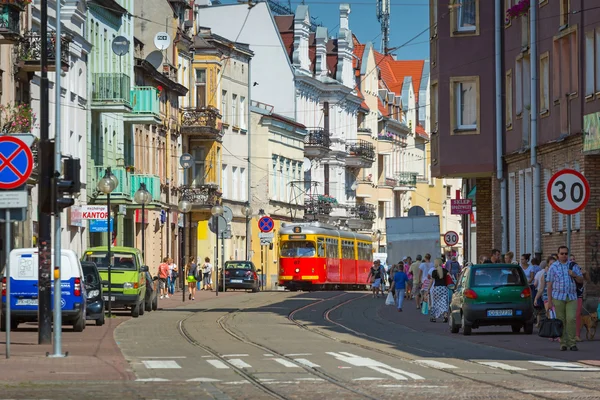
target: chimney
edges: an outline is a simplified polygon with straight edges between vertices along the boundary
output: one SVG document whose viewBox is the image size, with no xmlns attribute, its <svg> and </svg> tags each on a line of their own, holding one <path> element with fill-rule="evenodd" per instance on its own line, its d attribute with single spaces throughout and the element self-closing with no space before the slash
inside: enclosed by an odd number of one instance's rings
<svg viewBox="0 0 600 400">
<path fill-rule="evenodd" d="M 293 64 L 301 72 L 305 74 L 310 74 L 309 42 L 310 28 L 311 25 L 310 20 L 309 9 L 307 5 L 298 5 L 294 18 L 294 41 Z"/>
<path fill-rule="evenodd" d="M 338 34 L 338 58 L 336 79 L 345 86 L 354 88 L 353 64 L 352 61 L 354 44 L 353 43 L 352 33 L 349 27 L 349 22 L 348 17 L 350 13 L 350 5 L 345 3 L 340 5 L 340 28 Z"/>
<path fill-rule="evenodd" d="M 327 52 L 326 45 L 328 41 L 328 33 L 327 28 L 323 27 L 317 27 L 316 34 L 315 33 L 316 41 L 316 76 L 326 76 L 328 72 L 327 61 Z"/>
</svg>

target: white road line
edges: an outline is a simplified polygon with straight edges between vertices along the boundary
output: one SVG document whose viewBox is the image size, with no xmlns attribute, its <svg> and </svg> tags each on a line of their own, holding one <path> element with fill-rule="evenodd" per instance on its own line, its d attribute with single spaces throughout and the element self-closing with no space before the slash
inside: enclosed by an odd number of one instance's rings
<svg viewBox="0 0 600 400">
<path fill-rule="evenodd" d="M 206 360 L 209 364 L 213 365 L 215 368 L 220 369 L 229 369 L 229 368 L 226 364 L 219 360 Z"/>
<path fill-rule="evenodd" d="M 313 355 L 310 353 L 294 353 L 290 354 L 285 354 L 285 356 L 290 357 L 304 356 L 308 356 Z"/>
<path fill-rule="evenodd" d="M 146 368 L 153 369 L 178 369 L 182 368 L 177 364 L 177 362 L 173 360 L 145 360 L 143 361 L 142 361 Z"/>
<path fill-rule="evenodd" d="M 231 385 L 240 385 L 250 383 L 247 381 L 232 381 L 230 382 L 225 382 L 222 384 Z"/>
<path fill-rule="evenodd" d="M 324 379 L 320 378 L 312 378 L 309 377 L 305 378 L 297 378 L 294 380 L 301 381 L 324 381 Z"/>
<path fill-rule="evenodd" d="M 265 382 L 268 384 L 299 384 L 299 382 L 297 381 L 274 381 L 270 382 Z"/>
<path fill-rule="evenodd" d="M 223 357 L 246 357 L 250 355 L 247 354 L 226 354 L 228 355 L 223 355 Z"/>
<path fill-rule="evenodd" d="M 264 354 L 263 355 L 263 356 L 268 357 L 272 357 L 275 355 L 266 353 Z"/>
<path fill-rule="evenodd" d="M 360 377 L 362 378 L 358 378 L 352 379 L 355 381 L 375 381 L 382 380 L 385 378 L 369 377 Z"/>
<path fill-rule="evenodd" d="M 320 365 L 315 364 L 308 360 L 303 358 L 296 358 L 295 361 L 307 367 L 312 368 L 320 368 Z"/>
<path fill-rule="evenodd" d="M 600 371 L 600 368 L 596 367 L 589 367 L 574 363 L 565 362 L 533 361 L 529 362 L 536 364 L 550 367 L 554 369 L 565 371 L 591 372 L 596 371 Z"/>
<path fill-rule="evenodd" d="M 437 369 L 454 369 L 458 368 L 453 365 L 438 361 L 434 360 L 415 360 L 415 363 L 425 366 Z"/>
<path fill-rule="evenodd" d="M 211 358 L 214 356 L 210 355 L 205 355 L 200 357 L 204 358 Z"/>
<path fill-rule="evenodd" d="M 147 378 L 143 379 L 136 379 L 136 381 L 141 382 L 165 382 L 169 381 L 169 379 L 159 378 Z"/>
<path fill-rule="evenodd" d="M 299 368 L 299 366 L 287 360 L 279 358 L 274 358 L 276 359 L 272 359 L 275 361 L 286 367 L 291 368 Z"/>
<path fill-rule="evenodd" d="M 375 366 L 369 366 L 367 367 L 375 371 L 389 376 L 397 380 L 407 380 L 408 378 L 403 375 L 395 373 L 381 367 Z"/>
<path fill-rule="evenodd" d="M 240 359 L 229 359 L 228 362 L 232 364 L 234 366 L 238 368 L 251 368 L 251 365 L 247 364 L 247 363 Z"/>
<path fill-rule="evenodd" d="M 355 355 L 351 353 L 343 352 L 338 353 L 332 352 L 325 353 L 331 355 L 339 360 L 355 366 L 366 367 L 389 376 L 391 376 L 398 380 L 406 380 L 407 377 L 416 380 L 424 380 L 425 378 L 419 375 L 396 368 L 372 359 Z"/>
<path fill-rule="evenodd" d="M 480 364 L 496 369 L 500 369 L 510 371 L 525 371 L 526 369 L 498 362 L 477 362 Z"/>
<path fill-rule="evenodd" d="M 219 382 L 221 381 L 217 379 L 200 377 L 201 378 L 195 378 L 189 379 L 186 381 L 191 382 Z"/>
<path fill-rule="evenodd" d="M 277 379 L 265 378 L 261 378 L 263 379 L 259 379 L 259 381 L 264 382 L 269 382 L 274 381 Z"/>
</svg>

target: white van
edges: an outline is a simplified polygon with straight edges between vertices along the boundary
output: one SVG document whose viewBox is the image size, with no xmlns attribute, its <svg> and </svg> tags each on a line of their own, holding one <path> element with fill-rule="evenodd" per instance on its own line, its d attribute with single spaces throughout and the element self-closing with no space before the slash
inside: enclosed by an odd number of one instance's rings
<svg viewBox="0 0 600 400">
<path fill-rule="evenodd" d="M 19 323 L 37 321 L 38 317 L 38 248 L 13 249 L 10 254 L 10 277 L 4 276 L 2 282 L 2 306 L 1 331 L 5 331 L 6 295 L 6 279 L 10 279 L 11 291 L 10 295 L 11 313 L 11 329 L 16 329 Z M 62 249 L 61 253 L 62 319 L 64 324 L 72 324 L 74 331 L 80 332 L 85 329 L 86 321 L 86 297 L 83 271 L 79 259 L 73 250 Z M 54 280 L 53 274 L 54 262 L 54 251 L 52 251 L 52 264 L 51 277 L 52 281 L 51 302 L 51 307 L 53 310 Z"/>
</svg>

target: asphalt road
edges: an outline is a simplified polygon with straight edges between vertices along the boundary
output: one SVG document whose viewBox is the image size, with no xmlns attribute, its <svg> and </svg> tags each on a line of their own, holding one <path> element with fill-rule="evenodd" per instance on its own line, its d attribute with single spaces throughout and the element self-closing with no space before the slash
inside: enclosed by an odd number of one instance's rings
<svg viewBox="0 0 600 400">
<path fill-rule="evenodd" d="M 129 365 L 132 381 L 82 382 L 72 386 L 68 383 L 10 386 L 0 387 L 0 398 L 84 398 L 237 399 L 395 399 L 399 398 L 422 399 L 440 398 L 457 399 L 600 399 L 600 374 L 598 342 L 581 342 L 579 352 L 559 352 L 557 344 L 533 335 L 513 334 L 509 328 L 490 328 L 475 331 L 470 337 L 450 334 L 447 325 L 440 322 L 434 324 L 418 313 L 410 301 L 402 313 L 363 292 L 319 292 L 307 293 L 267 292 L 210 299 L 152 313 L 142 318 L 127 321 L 116 328 L 114 336 Z"/>
</svg>

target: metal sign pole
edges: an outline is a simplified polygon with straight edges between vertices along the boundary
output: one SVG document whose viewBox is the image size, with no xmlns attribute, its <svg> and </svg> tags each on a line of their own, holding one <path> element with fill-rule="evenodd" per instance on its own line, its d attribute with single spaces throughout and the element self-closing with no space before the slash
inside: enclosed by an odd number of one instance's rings
<svg viewBox="0 0 600 400">
<path fill-rule="evenodd" d="M 566 245 L 569 250 L 569 257 L 571 253 L 571 232 L 572 234 L 571 228 L 572 230 L 571 222 L 572 218 L 571 214 L 567 214 L 566 217 L 567 228 L 567 232 Z"/>
<path fill-rule="evenodd" d="M 216 252 L 215 261 L 215 277 L 216 283 L 215 288 L 216 296 L 218 296 L 219 290 L 219 258 L 218 227 L 218 216 L 214 216 L 214 222 L 216 237 L 215 254 Z"/>
<path fill-rule="evenodd" d="M 4 242 L 5 260 L 6 292 L 6 316 L 5 314 L 6 322 L 6 358 L 10 359 L 10 350 L 11 314 L 11 302 L 10 298 L 11 294 L 11 286 L 10 279 L 11 281 L 10 266 L 10 244 L 11 232 L 10 223 L 11 225 L 10 216 L 10 209 L 5 209 L 5 238 Z"/>
<path fill-rule="evenodd" d="M 261 244 L 261 290 L 264 290 L 264 273 L 265 265 L 264 260 L 265 246 Z"/>
<path fill-rule="evenodd" d="M 221 231 L 221 262 L 222 274 L 222 278 L 223 292 L 227 291 L 226 290 L 225 281 L 225 270 L 224 251 L 224 231 Z"/>
</svg>

